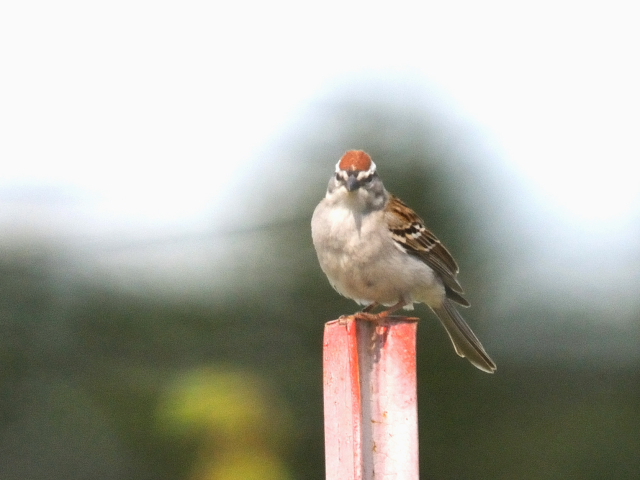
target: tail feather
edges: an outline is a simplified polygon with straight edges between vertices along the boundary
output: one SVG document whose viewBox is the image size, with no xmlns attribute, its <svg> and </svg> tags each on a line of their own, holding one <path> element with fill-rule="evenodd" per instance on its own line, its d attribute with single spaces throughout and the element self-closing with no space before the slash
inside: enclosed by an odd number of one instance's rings
<svg viewBox="0 0 640 480">
<path fill-rule="evenodd" d="M 466 357 L 472 364 L 481 370 L 492 374 L 496 369 L 496 365 L 486 352 L 478 339 L 459 313 L 448 299 L 445 299 L 440 307 L 431 307 L 438 317 L 446 330 L 452 342 L 457 354 L 462 357 Z"/>
</svg>

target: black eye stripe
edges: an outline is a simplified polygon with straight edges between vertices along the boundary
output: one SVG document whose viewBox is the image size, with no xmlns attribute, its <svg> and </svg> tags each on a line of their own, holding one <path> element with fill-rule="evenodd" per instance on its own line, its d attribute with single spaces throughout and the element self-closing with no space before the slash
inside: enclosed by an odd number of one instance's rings
<svg viewBox="0 0 640 480">
<path fill-rule="evenodd" d="M 376 175 L 376 172 L 372 172 L 365 176 L 367 172 L 357 171 L 336 171 L 335 176 L 336 180 L 342 181 L 346 181 L 348 177 L 354 177 L 361 183 L 370 183 Z"/>
<path fill-rule="evenodd" d="M 368 183 L 372 181 L 375 175 L 375 172 L 373 172 L 368 175 L 364 177 L 360 180 L 363 183 Z"/>
</svg>

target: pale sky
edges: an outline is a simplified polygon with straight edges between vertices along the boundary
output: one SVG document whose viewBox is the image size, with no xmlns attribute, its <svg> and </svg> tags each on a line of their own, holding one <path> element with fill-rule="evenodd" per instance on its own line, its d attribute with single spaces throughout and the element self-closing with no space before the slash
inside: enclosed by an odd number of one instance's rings
<svg viewBox="0 0 640 480">
<path fill-rule="evenodd" d="M 65 191 L 85 217 L 99 223 L 135 226 L 180 223 L 208 214 L 226 197 L 228 180 L 249 172 L 261 149 L 291 127 L 291 122 L 307 106 L 355 78 L 411 77 L 424 82 L 425 91 L 441 96 L 453 112 L 488 137 L 501 158 L 525 177 L 537 199 L 572 222 L 618 228 L 638 219 L 640 208 L 640 112 L 637 6 L 630 2 L 537 1 L 439 2 L 230 2 L 66 1 L 5 1 L 0 9 L 0 203 L 10 208 L 21 191 Z"/>
</svg>

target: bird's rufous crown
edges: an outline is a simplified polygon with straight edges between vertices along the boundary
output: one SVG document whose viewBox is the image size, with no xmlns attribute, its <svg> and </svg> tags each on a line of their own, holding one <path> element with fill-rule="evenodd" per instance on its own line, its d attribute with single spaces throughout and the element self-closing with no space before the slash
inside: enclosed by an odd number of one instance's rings
<svg viewBox="0 0 640 480">
<path fill-rule="evenodd" d="M 338 169 L 345 171 L 369 171 L 373 167 L 375 170 L 375 165 L 369 155 L 365 152 L 361 150 L 350 150 L 345 153 L 337 165 Z"/>
</svg>

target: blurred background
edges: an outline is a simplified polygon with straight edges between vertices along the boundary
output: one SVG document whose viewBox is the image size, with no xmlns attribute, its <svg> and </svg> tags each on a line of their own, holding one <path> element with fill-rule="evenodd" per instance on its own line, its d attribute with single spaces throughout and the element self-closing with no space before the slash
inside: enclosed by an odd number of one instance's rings
<svg viewBox="0 0 640 480">
<path fill-rule="evenodd" d="M 310 217 L 340 156 L 348 149 L 364 149 L 372 155 L 386 186 L 414 208 L 457 258 L 472 307 L 463 313 L 499 366 L 495 375 L 486 375 L 456 356 L 443 329 L 424 305 L 419 307 L 419 399 L 421 474 L 424 479 L 636 479 L 640 474 L 640 185 L 638 31 L 633 2 L 432 2 L 356 3 L 80 1 L 45 1 L 5 2 L 0 8 L 0 474 L 0 479 L 324 479 L 321 352 L 323 323 L 357 307 L 334 292 L 318 267 L 310 236 Z"/>
</svg>

